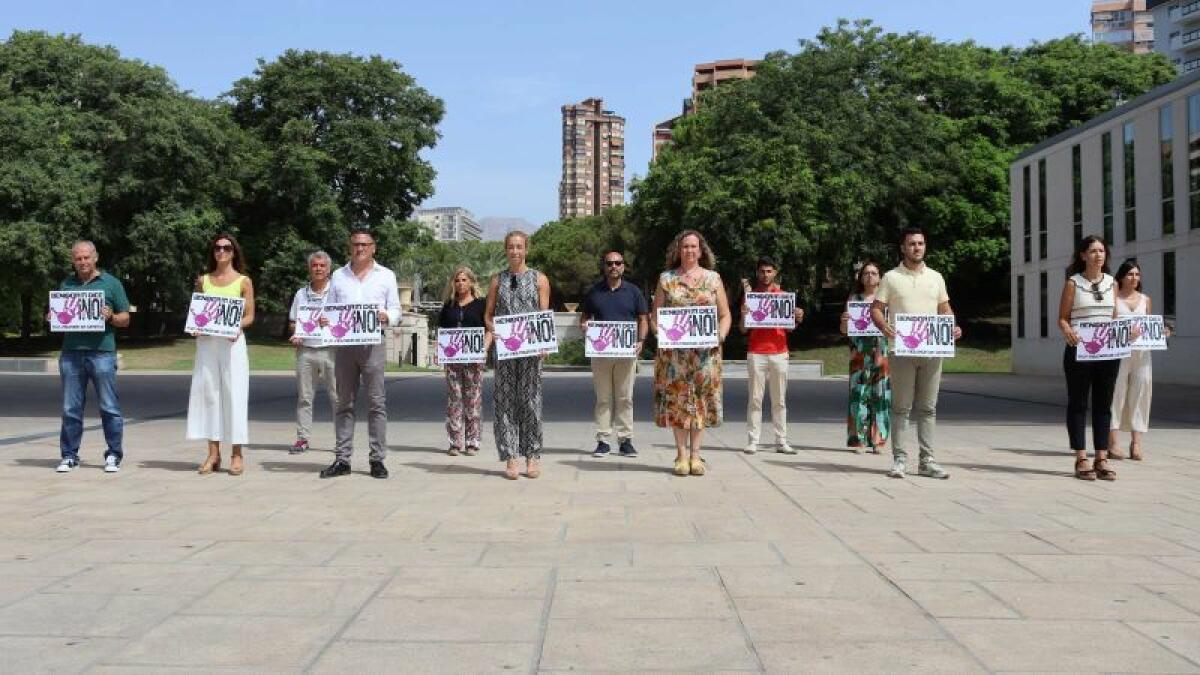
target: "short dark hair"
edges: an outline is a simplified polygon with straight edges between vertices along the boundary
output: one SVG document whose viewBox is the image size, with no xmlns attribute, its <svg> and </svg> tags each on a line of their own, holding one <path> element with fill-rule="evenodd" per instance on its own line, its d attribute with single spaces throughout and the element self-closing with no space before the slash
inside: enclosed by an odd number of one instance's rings
<svg viewBox="0 0 1200 675">
<path fill-rule="evenodd" d="M 359 235 L 365 235 L 371 238 L 372 242 L 377 243 L 377 238 L 375 232 L 368 226 L 362 225 L 352 227 L 349 234 L 349 239 L 353 239 L 354 236 Z"/>
<path fill-rule="evenodd" d="M 917 226 L 907 226 L 900 231 L 899 240 L 899 244 L 903 245 L 907 238 L 914 235 L 920 235 L 924 238 L 927 238 L 923 229 Z"/>
<path fill-rule="evenodd" d="M 768 266 L 773 268 L 778 271 L 780 268 L 776 261 L 772 258 L 768 256 L 760 256 L 757 260 L 755 268 L 756 270 L 763 267 Z"/>
</svg>

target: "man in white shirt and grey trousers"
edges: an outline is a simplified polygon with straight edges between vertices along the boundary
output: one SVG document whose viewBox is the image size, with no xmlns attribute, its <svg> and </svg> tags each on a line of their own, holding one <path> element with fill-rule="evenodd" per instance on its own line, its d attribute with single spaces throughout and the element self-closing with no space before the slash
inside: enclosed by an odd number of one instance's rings
<svg viewBox="0 0 1200 675">
<path fill-rule="evenodd" d="M 385 381 L 386 345 L 382 342 L 375 345 L 336 346 L 335 373 L 338 405 L 335 419 L 336 459 L 330 466 L 320 472 L 321 479 L 349 474 L 355 426 L 355 403 L 360 383 L 365 386 L 368 398 L 368 421 L 370 476 L 384 480 L 389 475 L 385 467 L 387 418 Z M 393 272 L 375 261 L 376 242 L 373 232 L 367 229 L 354 229 L 350 237 L 350 262 L 333 273 L 326 303 L 331 305 L 347 303 L 376 305 L 379 321 L 383 329 L 400 323 L 401 311 L 396 279 Z"/>
</svg>

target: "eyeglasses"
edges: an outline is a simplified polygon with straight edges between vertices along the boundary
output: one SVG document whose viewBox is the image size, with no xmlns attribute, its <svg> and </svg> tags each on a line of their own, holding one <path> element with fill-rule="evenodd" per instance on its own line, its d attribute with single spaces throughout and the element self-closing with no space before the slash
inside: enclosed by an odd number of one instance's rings
<svg viewBox="0 0 1200 675">
<path fill-rule="evenodd" d="M 374 246 L 374 242 L 351 242 L 351 248 L 364 248 Z"/>
<path fill-rule="evenodd" d="M 605 266 L 610 267 L 618 267 L 624 265 L 624 260 L 606 260 L 604 262 Z"/>
<path fill-rule="evenodd" d="M 214 253 L 219 252 L 226 252 L 231 253 L 234 251 L 234 247 L 231 245 L 227 245 L 215 244 L 213 248 Z"/>
</svg>

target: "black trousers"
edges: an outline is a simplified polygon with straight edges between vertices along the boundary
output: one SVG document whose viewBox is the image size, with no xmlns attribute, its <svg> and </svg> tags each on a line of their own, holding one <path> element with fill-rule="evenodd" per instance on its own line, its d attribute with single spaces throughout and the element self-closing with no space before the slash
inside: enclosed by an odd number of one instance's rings
<svg viewBox="0 0 1200 675">
<path fill-rule="evenodd" d="M 1096 451 L 1107 451 L 1111 420 L 1111 405 L 1121 360 L 1088 361 L 1080 362 L 1076 360 L 1074 347 L 1066 346 L 1063 357 L 1063 369 L 1066 377 L 1068 397 L 1067 412 L 1067 427 L 1071 449 L 1077 451 L 1086 450 L 1086 427 L 1090 391 L 1093 446 Z"/>
</svg>

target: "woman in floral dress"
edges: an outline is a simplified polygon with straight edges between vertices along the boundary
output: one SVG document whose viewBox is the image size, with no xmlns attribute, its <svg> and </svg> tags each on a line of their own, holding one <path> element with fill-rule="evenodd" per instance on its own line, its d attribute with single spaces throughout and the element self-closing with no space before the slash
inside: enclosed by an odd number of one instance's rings
<svg viewBox="0 0 1200 675">
<path fill-rule="evenodd" d="M 672 428 L 677 454 L 674 465 L 676 475 L 705 475 L 706 467 L 700 453 L 704 427 L 720 426 L 722 420 L 721 347 L 693 349 L 662 349 L 661 344 L 656 355 L 654 389 L 655 422 L 657 426 Z M 675 237 L 667 251 L 666 270 L 660 276 L 654 297 L 654 309 L 651 313 L 651 328 L 657 333 L 656 310 L 661 307 L 712 306 L 717 308 L 719 341 L 723 342 L 732 325 L 726 294 L 719 274 L 714 271 L 715 257 L 701 234 L 693 230 L 685 230 Z"/>
<path fill-rule="evenodd" d="M 850 337 L 849 394 L 849 407 L 847 420 L 848 446 L 858 453 L 865 447 L 877 455 L 888 440 L 890 430 L 891 395 L 887 354 L 888 346 L 886 337 Z M 874 262 L 865 262 L 859 271 L 854 292 L 847 301 L 872 303 L 881 278 L 879 267 Z M 841 332 L 846 335 L 851 317 L 848 309 L 841 315 Z"/>
</svg>

